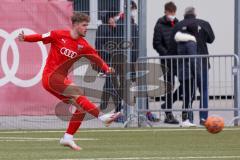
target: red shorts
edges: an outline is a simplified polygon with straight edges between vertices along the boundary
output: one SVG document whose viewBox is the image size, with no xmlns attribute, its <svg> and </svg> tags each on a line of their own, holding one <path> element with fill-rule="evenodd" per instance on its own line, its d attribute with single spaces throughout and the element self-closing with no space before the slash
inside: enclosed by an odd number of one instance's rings
<svg viewBox="0 0 240 160">
<path fill-rule="evenodd" d="M 67 101 L 72 97 L 63 94 L 64 90 L 73 82 L 65 76 L 64 75 L 55 73 L 56 74 L 43 74 L 42 79 L 42 84 L 45 89 L 52 94 L 61 100 L 66 101 Z"/>
</svg>

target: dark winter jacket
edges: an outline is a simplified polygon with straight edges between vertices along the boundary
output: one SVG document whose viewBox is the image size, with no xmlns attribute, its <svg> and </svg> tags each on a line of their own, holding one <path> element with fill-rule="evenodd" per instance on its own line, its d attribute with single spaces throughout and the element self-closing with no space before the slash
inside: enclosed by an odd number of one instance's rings
<svg viewBox="0 0 240 160">
<path fill-rule="evenodd" d="M 96 35 L 95 47 L 103 60 L 109 64 L 111 59 L 111 57 L 113 53 L 113 49 L 110 49 L 108 46 L 108 44 L 112 44 L 116 43 L 116 38 L 115 36 L 116 28 L 113 27 L 109 25 L 104 23 L 105 24 L 100 25 L 97 30 Z"/>
<path fill-rule="evenodd" d="M 197 41 L 197 50 L 199 55 L 207 55 L 209 54 L 208 50 L 207 43 L 211 43 L 214 41 L 215 37 L 215 36 L 212 29 L 210 24 L 206 21 L 200 19 L 196 19 L 194 16 L 188 15 L 190 16 L 186 16 L 185 19 L 181 21 L 175 26 L 170 39 L 170 47 L 169 51 L 171 55 L 175 55 L 177 49 L 176 42 L 174 39 L 175 34 L 179 31 L 184 32 L 186 32 L 187 26 L 196 25 L 198 26 L 198 32 L 194 35 Z"/>
<path fill-rule="evenodd" d="M 197 43 L 197 55 L 207 55 L 209 54 L 208 50 L 207 43 L 211 43 L 214 41 L 215 37 L 215 36 L 211 27 L 209 23 L 206 21 L 200 19 L 196 19 L 195 16 L 191 15 L 187 15 L 184 20 L 181 21 L 175 26 L 171 36 L 169 54 L 172 55 L 181 55 L 181 53 L 178 53 L 177 50 L 177 43 L 174 38 L 177 32 L 182 32 L 189 33 L 188 29 L 190 25 L 191 26 L 197 26 L 197 32 L 193 34 L 196 39 Z M 202 66 L 202 70 L 204 71 L 210 68 L 210 64 L 208 60 L 208 58 L 202 58 L 201 63 L 199 66 Z"/>
<path fill-rule="evenodd" d="M 165 16 L 161 18 L 160 17 L 156 24 L 154 29 L 153 42 L 153 48 L 157 51 L 160 56 L 164 56 L 168 55 L 168 51 L 170 47 L 170 42 L 171 34 L 173 30 L 173 24 L 175 24 L 174 25 L 178 23 L 178 20 L 176 19 L 175 18 L 174 22 L 172 25 L 171 21 L 167 20 L 167 17 Z"/>
</svg>

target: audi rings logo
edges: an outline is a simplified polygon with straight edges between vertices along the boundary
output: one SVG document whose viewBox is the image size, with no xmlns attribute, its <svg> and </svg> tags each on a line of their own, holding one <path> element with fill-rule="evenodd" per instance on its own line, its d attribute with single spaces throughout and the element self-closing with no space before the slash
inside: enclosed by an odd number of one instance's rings
<svg viewBox="0 0 240 160">
<path fill-rule="evenodd" d="M 73 58 L 77 56 L 77 53 L 71 50 L 64 47 L 63 48 L 62 47 L 60 51 L 61 53 L 62 54 L 68 57 Z"/>
<path fill-rule="evenodd" d="M 6 40 L 3 43 L 1 50 L 1 59 L 1 65 L 4 76 L 5 77 L 0 78 L 0 86 L 4 86 L 6 84 L 10 82 L 20 87 L 30 87 L 36 85 L 41 79 L 42 74 L 47 56 L 47 50 L 43 43 L 39 42 L 37 43 L 40 48 L 42 56 L 42 61 L 41 68 L 37 75 L 34 77 L 30 79 L 26 80 L 21 79 L 15 76 L 19 67 L 20 60 L 19 59 L 19 52 L 18 47 L 15 40 L 20 32 L 23 31 L 27 34 L 34 34 L 35 32 L 29 29 L 25 28 L 20 28 L 16 30 L 9 34 L 9 33 L 1 29 L 0 30 L 0 37 L 1 37 Z M 13 63 L 11 67 L 10 66 L 7 59 L 8 55 L 8 50 L 11 49 L 13 54 Z"/>
</svg>

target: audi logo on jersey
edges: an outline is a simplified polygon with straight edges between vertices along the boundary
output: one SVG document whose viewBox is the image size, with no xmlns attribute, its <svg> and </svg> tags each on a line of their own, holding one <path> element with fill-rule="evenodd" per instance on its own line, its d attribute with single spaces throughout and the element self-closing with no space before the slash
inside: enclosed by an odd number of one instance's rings
<svg viewBox="0 0 240 160">
<path fill-rule="evenodd" d="M 75 58 L 77 55 L 77 53 L 67 48 L 64 47 L 60 49 L 60 53 L 70 58 Z"/>
</svg>

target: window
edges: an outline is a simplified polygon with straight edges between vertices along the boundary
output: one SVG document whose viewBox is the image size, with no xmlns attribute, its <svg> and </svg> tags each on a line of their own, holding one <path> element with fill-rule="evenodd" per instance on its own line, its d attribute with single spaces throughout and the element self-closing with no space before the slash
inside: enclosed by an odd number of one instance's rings
<svg viewBox="0 0 240 160">
<path fill-rule="evenodd" d="M 90 8 L 90 4 L 89 0 L 74 0 L 73 6 L 74 4 L 74 10 L 76 11 L 80 11 L 89 15 Z"/>
</svg>

